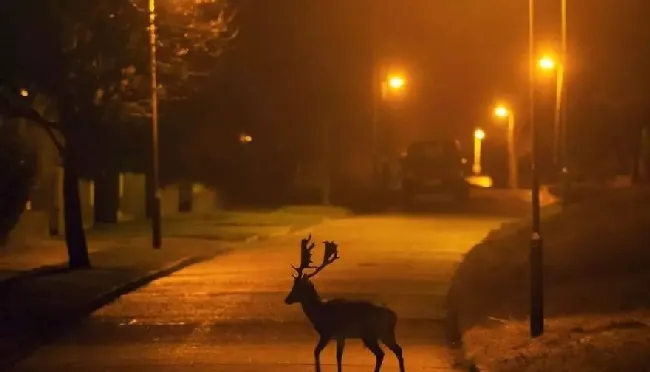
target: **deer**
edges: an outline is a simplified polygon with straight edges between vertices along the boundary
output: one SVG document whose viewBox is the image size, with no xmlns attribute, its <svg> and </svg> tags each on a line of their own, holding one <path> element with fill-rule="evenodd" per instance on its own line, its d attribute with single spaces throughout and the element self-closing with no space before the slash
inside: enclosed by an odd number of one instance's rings
<svg viewBox="0 0 650 372">
<path fill-rule="evenodd" d="M 379 344 L 379 340 L 396 355 L 398 360 L 400 372 L 405 371 L 402 349 L 396 340 L 395 331 L 397 320 L 397 314 L 387 307 L 366 301 L 352 300 L 338 298 L 329 300 L 321 299 L 311 279 L 328 266 L 339 259 L 338 245 L 333 241 L 324 241 L 324 254 L 322 263 L 318 266 L 312 266 L 312 251 L 315 245 L 311 240 L 311 234 L 306 238 L 301 240 L 300 250 L 301 258 L 299 267 L 291 266 L 295 271 L 292 288 L 285 300 L 285 304 L 290 305 L 297 303 L 301 305 L 303 312 L 320 337 L 314 349 L 314 362 L 316 372 L 320 372 L 320 355 L 331 340 L 336 340 L 337 371 L 342 372 L 342 358 L 346 340 L 351 339 L 360 339 L 366 348 L 372 352 L 376 359 L 374 372 L 380 371 L 385 354 Z M 309 273 L 304 273 L 306 269 L 314 270 Z"/>
</svg>

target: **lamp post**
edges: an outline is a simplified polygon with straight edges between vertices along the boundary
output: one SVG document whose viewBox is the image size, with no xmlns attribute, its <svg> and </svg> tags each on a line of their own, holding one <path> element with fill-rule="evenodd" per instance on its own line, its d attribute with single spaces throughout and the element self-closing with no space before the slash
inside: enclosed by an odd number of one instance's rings
<svg viewBox="0 0 650 372">
<path fill-rule="evenodd" d="M 159 164 L 158 101 L 157 65 L 156 48 L 157 39 L 156 34 L 156 0 L 149 0 L 149 32 L 150 54 L 151 105 L 152 133 L 152 186 L 153 194 L 151 199 L 152 203 L 151 217 L 152 229 L 152 245 L 154 249 L 160 249 L 162 244 L 161 229 L 161 201 L 160 203 L 161 194 L 159 188 Z"/>
<path fill-rule="evenodd" d="M 386 74 L 385 70 L 377 63 L 373 69 L 372 84 L 373 97 L 372 104 L 372 152 L 373 174 L 373 179 L 376 183 L 379 178 L 379 151 L 378 147 L 379 131 L 380 103 L 390 97 L 398 96 L 404 92 L 408 82 L 406 76 L 401 73 L 392 73 Z"/>
<path fill-rule="evenodd" d="M 515 115 L 513 111 L 504 106 L 501 105 L 494 108 L 494 116 L 508 119 L 507 131 L 508 164 L 508 175 L 509 187 L 512 189 L 518 189 L 518 173 L 515 149 Z"/>
<path fill-rule="evenodd" d="M 558 120 L 561 124 L 561 133 L 558 146 L 560 148 L 559 153 L 559 159 L 561 166 L 562 198 L 565 205 L 568 201 L 570 190 L 570 181 L 568 161 L 568 148 L 567 135 L 568 131 L 567 114 L 567 91 L 566 76 L 567 54 L 567 4 L 568 0 L 561 0 L 561 35 L 562 60 L 560 97 L 561 111 Z"/>
<path fill-rule="evenodd" d="M 538 130 L 535 120 L 535 99 L 534 90 L 536 67 L 535 69 L 534 30 L 535 0 L 529 0 L 528 5 L 529 80 L 529 119 L 531 127 L 531 176 L 532 226 L 530 246 L 530 331 L 531 337 L 537 337 L 542 335 L 544 331 L 544 304 L 543 281 L 543 241 L 540 226 L 540 190 L 538 168 Z M 540 63 L 540 67 L 549 66 L 548 61 Z"/>
<path fill-rule="evenodd" d="M 476 129 L 474 132 L 474 161 L 472 169 L 475 175 L 480 175 L 482 171 L 481 160 L 482 162 L 482 142 L 485 137 L 485 132 L 481 129 Z"/>
</svg>

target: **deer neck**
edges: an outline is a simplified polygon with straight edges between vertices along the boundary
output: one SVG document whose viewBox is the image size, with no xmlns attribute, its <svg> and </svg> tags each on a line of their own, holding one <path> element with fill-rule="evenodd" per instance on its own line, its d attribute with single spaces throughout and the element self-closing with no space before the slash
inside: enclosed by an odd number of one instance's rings
<svg viewBox="0 0 650 372">
<path fill-rule="evenodd" d="M 323 302 L 318 293 L 314 290 L 313 294 L 300 301 L 301 306 L 304 313 L 313 325 L 317 325 Z"/>
</svg>

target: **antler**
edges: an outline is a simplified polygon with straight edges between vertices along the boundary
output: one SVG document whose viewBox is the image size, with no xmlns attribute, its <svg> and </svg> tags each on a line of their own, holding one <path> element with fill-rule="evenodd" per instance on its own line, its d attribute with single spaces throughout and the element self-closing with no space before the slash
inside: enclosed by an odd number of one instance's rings
<svg viewBox="0 0 650 372">
<path fill-rule="evenodd" d="M 303 270 L 307 268 L 314 268 L 311 266 L 312 262 L 312 251 L 316 245 L 311 241 L 311 234 L 306 238 L 301 240 L 301 253 L 300 266 L 297 268 L 292 265 L 293 269 L 295 270 L 298 275 L 293 278 L 300 278 L 303 274 Z"/>
<path fill-rule="evenodd" d="M 326 267 L 331 264 L 339 258 L 338 251 L 338 245 L 333 241 L 324 241 L 325 249 L 323 260 L 321 264 L 311 273 L 304 276 L 308 278 L 311 278 L 317 274 L 321 271 Z"/>
</svg>

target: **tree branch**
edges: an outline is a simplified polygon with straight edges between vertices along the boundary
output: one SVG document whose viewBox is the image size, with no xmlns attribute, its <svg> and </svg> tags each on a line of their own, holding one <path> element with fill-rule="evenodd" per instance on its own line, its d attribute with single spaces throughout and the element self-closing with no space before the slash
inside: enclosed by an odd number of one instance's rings
<svg viewBox="0 0 650 372">
<path fill-rule="evenodd" d="M 64 150 L 64 146 L 58 139 L 53 131 L 54 130 L 61 131 L 59 123 L 50 121 L 45 119 L 32 108 L 24 107 L 17 107 L 16 105 L 12 105 L 6 98 L 0 96 L 0 114 L 4 114 L 10 117 L 21 118 L 33 122 L 42 126 L 48 134 L 56 147 L 60 152 L 62 154 Z"/>
</svg>

